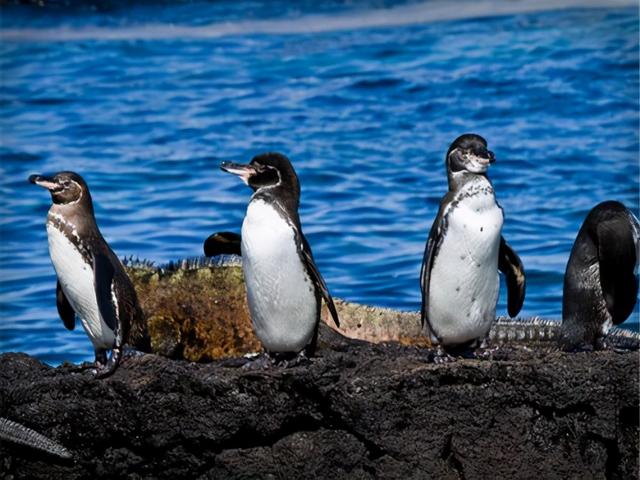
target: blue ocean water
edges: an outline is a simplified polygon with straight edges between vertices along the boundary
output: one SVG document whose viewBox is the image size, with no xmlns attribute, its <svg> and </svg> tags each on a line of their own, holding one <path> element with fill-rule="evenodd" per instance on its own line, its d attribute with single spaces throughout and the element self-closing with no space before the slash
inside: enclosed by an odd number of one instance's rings
<svg viewBox="0 0 640 480">
<path fill-rule="evenodd" d="M 357 302 L 416 311 L 420 301 L 418 277 L 426 238 L 446 186 L 443 158 L 450 142 L 462 132 L 477 132 L 487 139 L 498 160 L 489 171 L 505 214 L 504 236 L 523 258 L 529 283 L 522 315 L 560 318 L 563 273 L 573 241 L 588 210 L 603 199 L 619 199 L 638 214 L 639 150 L 638 10 L 635 4 L 603 2 L 602 8 L 582 8 L 577 1 L 551 11 L 530 2 L 449 3 L 371 2 L 288 2 L 141 2 L 135 6 L 106 1 L 37 8 L 3 6 L 0 52 L 0 195 L 0 351 L 24 351 L 51 363 L 92 359 L 92 348 L 81 328 L 68 333 L 56 315 L 54 271 L 49 260 L 44 222 L 51 200 L 46 192 L 27 183 L 29 174 L 73 170 L 83 175 L 92 189 L 98 225 L 118 255 L 149 259 L 158 264 L 202 254 L 202 241 L 215 230 L 239 230 L 251 190 L 217 168 L 222 160 L 247 162 L 260 151 L 280 151 L 290 156 L 302 182 L 301 219 L 318 264 L 334 296 Z M 503 285 L 497 314 L 507 314 Z M 637 308 L 627 324 L 639 321 Z"/>
</svg>

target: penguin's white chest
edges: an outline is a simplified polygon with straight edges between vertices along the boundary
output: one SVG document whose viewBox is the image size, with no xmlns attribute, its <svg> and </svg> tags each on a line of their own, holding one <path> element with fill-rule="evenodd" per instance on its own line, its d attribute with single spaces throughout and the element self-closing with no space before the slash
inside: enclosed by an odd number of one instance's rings
<svg viewBox="0 0 640 480">
<path fill-rule="evenodd" d="M 496 203 L 493 193 L 479 193 L 468 196 L 461 192 L 460 201 L 453 204 L 445 213 L 446 230 L 439 249 L 434 260 L 430 278 L 428 308 L 429 322 L 444 344 L 459 344 L 484 337 L 495 319 L 495 313 L 499 290 L 498 257 L 503 217 L 502 211 Z"/>
<path fill-rule="evenodd" d="M 115 341 L 114 333 L 103 321 L 99 312 L 94 285 L 94 276 L 92 266 L 86 262 L 79 251 L 59 229 L 48 223 L 47 227 L 49 250 L 51 259 L 58 278 L 66 297 L 76 313 L 95 348 L 104 349 L 112 349 Z"/>
<path fill-rule="evenodd" d="M 242 241 L 241 245 L 243 269 L 247 292 L 248 304 L 255 331 L 266 350 L 272 352 L 300 352 L 311 340 L 318 320 L 319 308 L 314 286 L 297 251 L 293 227 L 271 206 L 262 200 L 253 200 L 249 204 L 242 228 Z"/>
</svg>

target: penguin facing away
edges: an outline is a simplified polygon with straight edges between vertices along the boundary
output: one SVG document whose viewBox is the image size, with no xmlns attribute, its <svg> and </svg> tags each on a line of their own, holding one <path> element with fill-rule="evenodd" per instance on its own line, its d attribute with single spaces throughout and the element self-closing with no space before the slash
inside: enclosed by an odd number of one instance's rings
<svg viewBox="0 0 640 480">
<path fill-rule="evenodd" d="M 633 311 L 637 300 L 639 284 L 638 277 L 638 264 L 640 253 L 639 239 L 640 226 L 637 218 L 622 204 L 616 201 L 605 201 L 595 206 L 587 215 L 578 233 L 572 248 L 564 276 L 561 344 L 566 349 L 601 348 L 605 346 L 603 338 L 612 325 L 618 325 L 625 321 Z"/>
<path fill-rule="evenodd" d="M 219 255 L 234 255 L 241 256 L 241 236 L 233 232 L 216 232 L 208 237 L 203 244 L 204 255 L 207 257 L 213 257 Z"/>
<path fill-rule="evenodd" d="M 256 334 L 268 355 L 281 357 L 300 354 L 313 355 L 316 346 L 318 326 L 320 319 L 320 296 L 324 299 L 335 323 L 339 328 L 339 318 L 331 295 L 314 261 L 310 247 L 302 231 L 298 212 L 300 191 L 298 178 L 288 158 L 280 153 L 264 153 L 253 158 L 249 164 L 221 163 L 221 170 L 239 176 L 253 191 L 242 226 L 240 244 L 249 311 Z"/>
<path fill-rule="evenodd" d="M 496 200 L 493 187 L 486 174 L 489 165 L 495 162 L 495 155 L 488 150 L 486 141 L 477 134 L 464 134 L 457 138 L 448 149 L 446 160 L 449 190 L 441 201 L 438 213 L 431 228 L 426 247 L 420 276 L 422 295 L 421 317 L 422 325 L 443 349 L 466 348 L 484 339 L 494 321 L 499 290 L 499 270 L 505 274 L 508 291 L 508 313 L 513 318 L 519 313 L 524 301 L 526 284 L 523 264 L 518 256 L 502 237 L 503 212 Z"/>
<path fill-rule="evenodd" d="M 57 275 L 56 296 L 57 310 L 66 328 L 73 331 L 77 315 L 94 348 L 95 354 L 96 378 L 106 377 L 115 371 L 120 361 L 123 347 L 133 323 L 139 323 L 142 314 L 134 288 L 121 263 L 102 236 L 96 223 L 91 196 L 87 185 L 80 175 L 73 172 L 60 172 L 51 177 L 31 174 L 29 181 L 50 191 L 53 204 L 48 212 L 46 224 L 50 257 Z M 107 360 L 107 353 L 110 349 L 113 353 Z"/>
</svg>

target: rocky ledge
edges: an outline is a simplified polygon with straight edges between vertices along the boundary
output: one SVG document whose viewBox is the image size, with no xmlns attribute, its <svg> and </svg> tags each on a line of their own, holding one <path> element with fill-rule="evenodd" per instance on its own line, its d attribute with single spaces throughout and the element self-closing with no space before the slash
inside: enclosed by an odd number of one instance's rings
<svg viewBox="0 0 640 480">
<path fill-rule="evenodd" d="M 342 323 L 339 333 L 322 322 L 317 357 L 292 368 L 249 369 L 243 355 L 260 350 L 249 320 L 241 268 L 237 262 L 192 260 L 158 268 L 145 262 L 127 263 L 145 315 L 133 329 L 130 344 L 150 353 L 126 357 L 112 377 L 96 381 L 90 371 L 66 364 L 54 369 L 24 354 L 0 354 L 0 438 L 13 438 L 0 444 L 0 479 L 161 478 L 288 479 L 297 478 L 453 478 L 634 478 L 638 475 L 639 393 L 638 334 L 616 332 L 610 344 L 635 351 L 563 353 L 554 346 L 559 324 L 546 321 L 496 322 L 489 338 L 493 349 L 479 359 L 465 359 L 446 364 L 433 364 L 434 351 L 421 330 L 418 314 L 336 301 Z M 54 453 L 48 454 L 27 446 L 35 444 Z"/>
<path fill-rule="evenodd" d="M 346 339 L 323 326 L 318 357 L 296 367 L 253 370 L 242 368 L 240 359 L 196 363 L 150 354 L 127 357 L 113 376 L 100 381 L 68 364 L 53 369 L 24 354 L 0 354 L 0 415 L 29 427 L 62 444 L 73 457 L 67 460 L 5 441 L 0 445 L 0 478 L 226 478 L 342 478 L 461 479 L 484 478 L 637 478 L 639 438 L 638 353 L 595 352 L 565 353 L 549 348 L 502 346 L 485 360 L 469 359 L 434 365 L 431 349 L 397 343 L 370 343 Z"/>
</svg>

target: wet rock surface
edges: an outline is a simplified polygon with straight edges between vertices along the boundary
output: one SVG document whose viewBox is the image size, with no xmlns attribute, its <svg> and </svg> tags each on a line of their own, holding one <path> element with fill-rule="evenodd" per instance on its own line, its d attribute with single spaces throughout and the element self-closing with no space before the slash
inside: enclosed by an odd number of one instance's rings
<svg viewBox="0 0 640 480">
<path fill-rule="evenodd" d="M 346 340 L 324 327 L 317 357 L 296 367 L 252 370 L 239 367 L 241 360 L 194 363 L 151 354 L 127 357 L 113 376 L 102 381 L 68 364 L 53 369 L 24 354 L 0 354 L 0 415 L 39 431 L 72 451 L 73 460 L 65 460 L 6 442 L 0 445 L 1 478 L 288 478 L 453 478 L 638 478 L 638 352 L 618 353 L 612 351 L 572 353 L 522 347 L 502 347 L 489 360 L 466 359 L 447 364 L 433 364 L 433 350 L 397 344 L 375 344 Z"/>
</svg>

